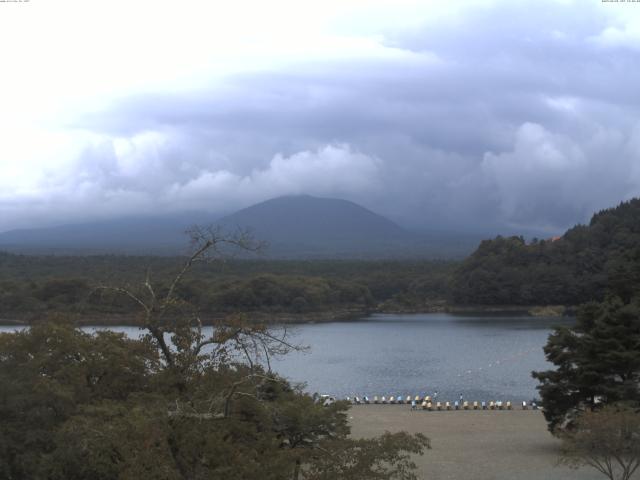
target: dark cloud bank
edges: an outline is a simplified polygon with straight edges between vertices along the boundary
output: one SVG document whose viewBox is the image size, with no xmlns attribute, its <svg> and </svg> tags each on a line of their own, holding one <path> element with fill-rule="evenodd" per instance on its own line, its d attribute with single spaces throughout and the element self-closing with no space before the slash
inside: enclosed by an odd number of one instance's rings
<svg viewBox="0 0 640 480">
<path fill-rule="evenodd" d="M 489 232 L 531 230 L 553 233 L 587 218 L 595 211 L 640 194 L 640 122 L 638 99 L 640 47 L 612 42 L 602 33 L 611 26 L 596 4 L 536 2 L 536 9 L 512 2 L 468 12 L 453 22 L 401 32 L 387 32 L 386 43 L 398 53 L 390 58 L 298 63 L 277 71 L 238 76 L 188 94 L 146 95 L 124 98 L 107 111 L 81 119 L 75 127 L 88 128 L 105 137 L 77 159 L 80 175 L 66 181 L 70 190 L 81 180 L 89 192 L 85 201 L 99 203 L 105 211 L 205 210 L 223 213 L 278 195 L 303 193 L 351 199 L 414 228 Z M 59 209 L 73 213 L 73 204 Z"/>
</svg>

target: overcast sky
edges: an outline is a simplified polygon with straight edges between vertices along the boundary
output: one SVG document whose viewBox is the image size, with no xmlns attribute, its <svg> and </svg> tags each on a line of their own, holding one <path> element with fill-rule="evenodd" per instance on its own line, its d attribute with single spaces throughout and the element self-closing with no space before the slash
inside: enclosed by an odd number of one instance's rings
<svg viewBox="0 0 640 480">
<path fill-rule="evenodd" d="M 592 212 L 640 194 L 640 3 L 603 2 L 599 0 L 465 1 L 344 0 L 308 2 L 297 0 L 195 2 L 31 0 L 25 3 L 0 2 L 0 230 L 133 214 L 203 210 L 219 215 L 278 195 L 303 193 L 350 199 L 412 227 L 465 230 L 535 229 L 552 233 L 588 219 Z"/>
</svg>

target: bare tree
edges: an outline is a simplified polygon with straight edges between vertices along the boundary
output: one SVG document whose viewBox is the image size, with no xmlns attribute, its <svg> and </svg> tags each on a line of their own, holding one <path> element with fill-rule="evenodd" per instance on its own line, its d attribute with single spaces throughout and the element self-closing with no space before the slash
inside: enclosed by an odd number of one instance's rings
<svg viewBox="0 0 640 480">
<path fill-rule="evenodd" d="M 265 325 L 248 322 L 245 316 L 238 314 L 211 322 L 211 333 L 205 335 L 200 314 L 195 307 L 182 299 L 178 293 L 180 285 L 196 264 L 206 262 L 222 262 L 240 252 L 260 252 L 265 245 L 255 241 L 247 231 L 240 230 L 232 234 L 225 233 L 220 228 L 196 226 L 187 231 L 191 241 L 191 254 L 164 290 L 153 285 L 148 271 L 143 282 L 137 286 L 100 286 L 99 289 L 111 291 L 130 298 L 140 309 L 139 327 L 146 332 L 147 339 L 156 345 L 159 350 L 165 368 L 175 370 L 178 388 L 188 375 L 204 368 L 214 367 L 241 359 L 249 366 L 249 373 L 240 383 L 267 379 L 260 372 L 271 372 L 270 358 L 274 355 L 282 355 L 302 348 L 289 342 L 286 327 L 276 330 Z M 210 403 L 223 405 L 224 412 L 228 411 L 231 398 L 241 394 L 238 384 L 230 387 L 219 400 Z M 214 416 L 209 410 L 203 418 Z M 263 368 L 255 369 L 257 363 Z"/>
<path fill-rule="evenodd" d="M 575 468 L 584 465 L 592 466 L 610 480 L 629 480 L 640 465 L 640 415 L 636 410 L 626 406 L 613 404 L 596 411 L 587 411 L 580 415 L 572 429 L 563 433 L 561 437 L 563 441 L 563 451 L 559 462 Z"/>
</svg>

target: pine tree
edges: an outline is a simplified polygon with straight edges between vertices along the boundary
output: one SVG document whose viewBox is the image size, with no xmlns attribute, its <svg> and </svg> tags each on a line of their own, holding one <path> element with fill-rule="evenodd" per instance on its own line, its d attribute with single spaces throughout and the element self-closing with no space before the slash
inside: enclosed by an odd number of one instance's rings
<svg viewBox="0 0 640 480">
<path fill-rule="evenodd" d="M 626 304 L 618 297 L 610 297 L 601 303 L 591 302 L 580 308 L 576 326 L 557 328 L 550 337 L 544 349 L 547 359 L 558 368 L 542 372 L 533 372 L 533 376 L 541 382 L 538 388 L 540 392 L 545 415 L 551 431 L 568 425 L 581 411 L 596 409 L 601 405 L 622 401 L 640 403 L 640 298 L 636 297 Z"/>
</svg>

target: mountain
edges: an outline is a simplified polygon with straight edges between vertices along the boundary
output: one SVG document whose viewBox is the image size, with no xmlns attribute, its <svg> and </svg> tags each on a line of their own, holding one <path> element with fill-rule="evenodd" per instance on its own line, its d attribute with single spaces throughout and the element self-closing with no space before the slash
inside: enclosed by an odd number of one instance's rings
<svg viewBox="0 0 640 480">
<path fill-rule="evenodd" d="M 592 300 L 602 300 L 609 291 L 627 300 L 640 291 L 640 199 L 636 198 L 595 214 L 588 225 L 578 225 L 570 229 L 562 236 L 544 240 L 535 240 L 528 243 L 521 237 L 500 237 L 482 242 L 477 250 L 461 264 L 453 275 L 452 292 L 454 301 L 459 304 L 528 305 L 577 305 Z"/>
<path fill-rule="evenodd" d="M 360 252 L 365 254 L 379 252 L 413 239 L 412 235 L 388 219 L 350 201 L 328 198 L 319 198 L 305 195 L 279 197 L 251 206 L 221 219 L 218 223 L 228 230 L 232 230 L 236 228 L 249 229 L 255 237 L 267 241 L 270 255 L 279 256 L 288 253 L 297 256 L 324 256 L 331 253 L 341 256 Z"/>
<path fill-rule="evenodd" d="M 480 239 L 443 233 L 419 234 L 407 231 L 392 221 L 357 204 L 346 200 L 299 195 L 279 197 L 249 207 L 215 221 L 210 215 L 199 213 L 159 216 L 135 217 L 45 228 L 16 230 L 0 233 L 0 250 L 23 253 L 81 254 L 102 253 L 151 254 L 175 254 L 184 252 L 189 242 L 183 231 L 194 224 L 209 225 L 216 223 L 229 232 L 239 229 L 249 229 L 257 240 L 266 241 L 269 245 L 264 254 L 268 258 L 291 258 L 300 259 L 323 258 L 442 258 L 461 257 L 469 253 L 477 244 Z"/>
<path fill-rule="evenodd" d="M 268 241 L 267 257 L 277 258 L 460 258 L 466 256 L 478 245 L 480 238 L 474 235 L 460 235 L 443 232 L 418 233 L 406 230 L 387 218 L 350 201 L 332 198 L 322 198 L 305 195 L 279 197 L 251 206 L 219 220 L 218 224 L 229 230 L 240 228 L 250 230 L 256 238 Z"/>
</svg>

